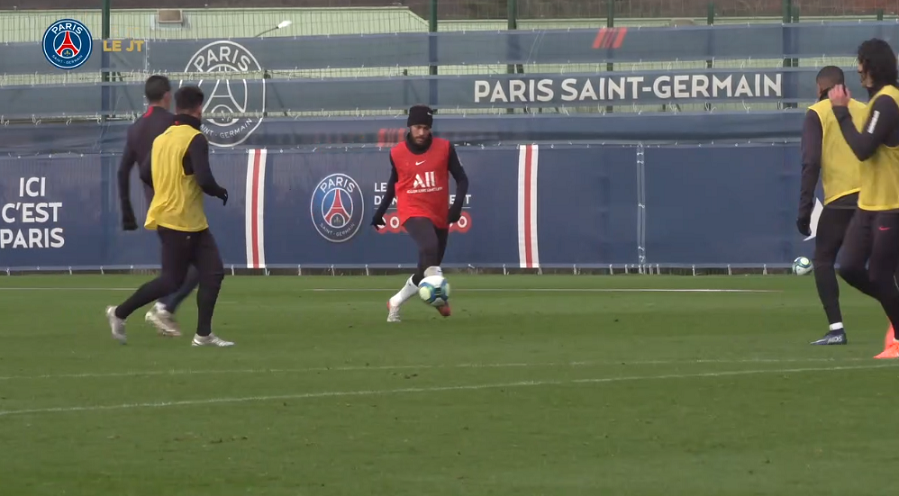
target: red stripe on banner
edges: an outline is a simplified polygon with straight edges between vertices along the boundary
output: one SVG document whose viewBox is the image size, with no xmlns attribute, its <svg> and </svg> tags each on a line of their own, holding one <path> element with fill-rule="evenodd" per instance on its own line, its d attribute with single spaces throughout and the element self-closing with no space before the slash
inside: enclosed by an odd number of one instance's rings
<svg viewBox="0 0 899 496">
<path fill-rule="evenodd" d="M 525 264 L 527 268 L 533 268 L 532 237 L 535 234 L 531 232 L 531 219 L 535 212 L 532 212 L 531 195 L 531 181 L 532 171 L 533 149 L 533 145 L 526 145 L 525 154 L 524 202 L 525 259 Z"/>
<path fill-rule="evenodd" d="M 613 46 L 614 49 L 620 48 L 623 42 L 626 35 L 627 30 L 626 26 L 625 28 L 620 28 L 618 31 L 617 37 L 615 39 Z"/>
<path fill-rule="evenodd" d="M 606 32 L 606 28 L 601 28 L 598 32 L 596 37 L 593 43 L 593 49 L 598 49 L 602 46 L 604 37 L 605 37 Z"/>
<path fill-rule="evenodd" d="M 251 203 L 252 207 L 251 214 L 252 250 L 252 262 L 253 268 L 259 268 L 259 236 L 258 215 L 259 203 L 260 171 L 261 150 L 254 150 L 254 166 L 253 183 Z"/>
</svg>

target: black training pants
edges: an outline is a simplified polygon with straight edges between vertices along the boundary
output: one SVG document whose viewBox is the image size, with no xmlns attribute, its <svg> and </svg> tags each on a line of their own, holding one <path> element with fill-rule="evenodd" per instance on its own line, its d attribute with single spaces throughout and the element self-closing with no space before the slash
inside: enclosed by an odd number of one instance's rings
<svg viewBox="0 0 899 496">
<path fill-rule="evenodd" d="M 442 262 L 446 249 L 448 237 L 448 229 L 438 229 L 429 218 L 421 217 L 411 217 L 404 223 L 404 227 L 418 246 L 419 257 L 417 271 L 413 276 L 412 282 L 417 286 L 424 277 L 424 271 L 430 266 L 439 266 Z"/>
<path fill-rule="evenodd" d="M 899 212 L 877 212 L 858 210 L 852 220 L 846 233 L 842 253 L 839 260 L 841 277 L 848 283 L 862 292 L 878 300 L 894 328 L 899 333 L 899 291 L 895 275 L 899 266 Z"/>
<path fill-rule="evenodd" d="M 815 253 L 813 258 L 814 276 L 819 297 L 824 308 L 829 324 L 842 323 L 842 318 L 839 300 L 839 287 L 834 266 L 839 251 L 844 242 L 844 238 L 849 225 L 856 212 L 856 208 L 842 208 L 824 207 L 818 222 L 815 243 Z"/>
<path fill-rule="evenodd" d="M 203 336 L 211 334 L 211 323 L 216 302 L 224 275 L 223 263 L 215 239 L 208 229 L 198 232 L 185 232 L 159 227 L 157 232 L 161 242 L 162 258 L 162 268 L 159 276 L 141 287 L 127 300 L 116 308 L 116 316 L 124 319 L 139 308 L 176 291 L 182 284 L 187 274 L 190 265 L 195 265 L 199 274 L 199 287 L 197 296 L 198 316 L 197 334 Z"/>
</svg>

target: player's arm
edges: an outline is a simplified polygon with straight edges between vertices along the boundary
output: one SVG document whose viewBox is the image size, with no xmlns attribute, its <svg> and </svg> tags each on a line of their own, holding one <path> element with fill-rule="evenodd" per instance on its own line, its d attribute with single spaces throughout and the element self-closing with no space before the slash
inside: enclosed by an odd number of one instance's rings
<svg viewBox="0 0 899 496">
<path fill-rule="evenodd" d="M 450 145 L 449 166 L 449 171 L 456 182 L 456 189 L 455 198 L 449 212 L 449 223 L 455 223 L 460 219 L 469 185 L 467 175 L 459 159 L 454 145 Z"/>
<path fill-rule="evenodd" d="M 211 170 L 209 162 L 209 150 L 208 141 L 204 134 L 198 134 L 193 138 L 188 147 L 188 151 L 186 155 L 183 164 L 186 175 L 193 175 L 195 180 L 202 190 L 206 194 L 223 200 L 223 204 L 227 203 L 228 195 L 227 190 L 219 185 L 215 179 Z"/>
<path fill-rule="evenodd" d="M 802 131 L 801 146 L 802 166 L 801 185 L 797 223 L 798 230 L 802 235 L 807 236 L 811 235 L 810 225 L 814 202 L 814 192 L 820 176 L 823 132 L 819 116 L 815 111 L 809 110 L 806 115 Z"/>
<path fill-rule="evenodd" d="M 395 198 L 395 188 L 398 177 L 395 165 L 391 156 L 390 160 L 391 166 L 391 174 L 388 180 L 386 190 L 381 202 L 372 219 L 372 225 L 376 227 L 385 225 L 383 217 Z"/>
<path fill-rule="evenodd" d="M 136 155 L 131 146 L 130 139 L 126 135 L 126 143 L 117 173 L 117 179 L 122 215 L 122 224 L 124 230 L 133 230 L 137 229 L 136 221 L 130 200 L 130 176 L 132 168 L 137 161 Z"/>
<path fill-rule="evenodd" d="M 151 165 L 152 151 L 141 161 L 138 167 L 139 171 L 139 177 L 145 184 L 151 188 L 153 188 L 152 171 Z"/>
<path fill-rule="evenodd" d="M 833 111 L 840 124 L 841 132 L 852 150 L 858 159 L 863 161 L 871 157 L 879 146 L 885 143 L 889 136 L 899 124 L 899 108 L 893 99 L 884 95 L 876 99 L 872 104 L 870 115 L 861 132 L 856 129 L 847 106 L 834 106 Z"/>
</svg>

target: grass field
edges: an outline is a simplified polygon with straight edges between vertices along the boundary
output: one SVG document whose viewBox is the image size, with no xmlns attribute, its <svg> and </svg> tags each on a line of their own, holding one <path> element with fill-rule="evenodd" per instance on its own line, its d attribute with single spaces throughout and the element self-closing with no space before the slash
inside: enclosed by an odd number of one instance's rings
<svg viewBox="0 0 899 496">
<path fill-rule="evenodd" d="M 190 348 L 190 331 L 178 339 L 159 338 L 137 312 L 129 322 L 129 344 L 123 347 L 110 338 L 103 311 L 147 278 L 109 275 L 12 277 L 0 278 L 0 493 L 13 496 L 74 495 L 230 496 L 237 495 L 690 495 L 892 495 L 899 450 L 895 426 L 899 405 L 896 363 L 871 359 L 881 350 L 886 323 L 879 306 L 843 285 L 843 307 L 851 344 L 840 347 L 808 346 L 827 329 L 811 277 L 519 276 L 452 276 L 454 316 L 446 320 L 414 300 L 405 306 L 402 324 L 386 324 L 385 300 L 403 283 L 404 277 L 228 277 L 214 319 L 217 334 L 238 344 L 226 349 Z M 191 331 L 197 313 L 192 297 L 178 314 L 186 330 Z M 635 289 L 735 289 L 761 292 L 639 291 Z"/>
</svg>

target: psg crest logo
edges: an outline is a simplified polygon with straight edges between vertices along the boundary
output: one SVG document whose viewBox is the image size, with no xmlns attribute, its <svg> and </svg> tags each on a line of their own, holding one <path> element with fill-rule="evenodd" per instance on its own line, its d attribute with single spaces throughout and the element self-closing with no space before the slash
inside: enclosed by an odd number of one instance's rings
<svg viewBox="0 0 899 496">
<path fill-rule="evenodd" d="M 335 243 L 344 242 L 352 238 L 360 228 L 364 214 L 364 201 L 361 190 L 357 182 L 347 174 L 337 173 L 328 176 L 321 180 L 316 187 L 311 200 L 311 219 L 318 233 L 327 240 Z"/>
<path fill-rule="evenodd" d="M 86 63 L 92 52 L 92 46 L 93 42 L 91 33 L 83 23 L 72 19 L 63 19 L 55 22 L 45 31 L 42 41 L 42 48 L 45 56 L 49 63 L 60 69 L 71 70 L 79 67 Z"/>
<path fill-rule="evenodd" d="M 224 40 L 210 43 L 199 49 L 189 60 L 184 71 L 188 73 L 197 73 L 194 81 L 181 80 L 180 85 L 195 84 L 202 89 L 206 97 L 203 108 L 204 114 L 217 114 L 204 119 L 203 131 L 212 145 L 220 147 L 231 147 L 242 144 L 261 125 L 262 117 L 248 117 L 240 114 L 265 112 L 266 93 L 265 78 L 258 85 L 249 83 L 247 79 L 249 73 L 262 72 L 262 68 L 255 56 L 245 47 L 235 42 Z M 239 72 L 241 76 L 235 77 Z"/>
</svg>

